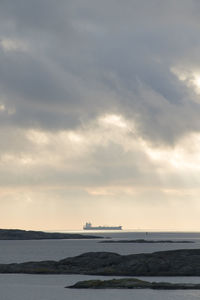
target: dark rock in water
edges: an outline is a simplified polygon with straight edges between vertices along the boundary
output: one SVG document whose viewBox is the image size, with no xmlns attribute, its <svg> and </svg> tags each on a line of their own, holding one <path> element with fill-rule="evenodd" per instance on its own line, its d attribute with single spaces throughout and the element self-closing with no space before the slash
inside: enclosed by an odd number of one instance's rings
<svg viewBox="0 0 200 300">
<path fill-rule="evenodd" d="M 50 239 L 86 239 L 101 238 L 100 236 L 96 236 L 80 234 L 62 233 L 52 233 L 40 231 L 30 231 L 15 229 L 0 229 L 0 240 L 31 240 Z"/>
<path fill-rule="evenodd" d="M 67 288 L 84 289 L 106 289 L 110 288 L 115 289 L 150 289 L 169 290 L 183 290 L 193 289 L 200 290 L 200 284 L 184 283 L 179 283 L 157 282 L 150 282 L 137 279 L 133 278 L 123 278 L 123 279 L 101 280 L 94 280 L 80 281 L 71 286 L 65 287 Z"/>
<path fill-rule="evenodd" d="M 98 242 L 100 243 L 194 243 L 194 241 L 178 240 L 149 240 L 141 239 L 137 239 L 135 240 L 106 240 Z"/>
<path fill-rule="evenodd" d="M 58 261 L 24 262 L 26 263 L 0 264 L 0 273 L 16 273 L 39 274 L 77 274 L 100 275 L 129 276 L 200 276 L 200 249 L 187 249 L 183 250 L 164 251 L 152 253 L 125 255 L 125 256 L 109 252 L 90 252 L 75 257 L 71 257 Z"/>
<path fill-rule="evenodd" d="M 130 278 L 122 278 L 122 279 L 102 280 L 92 280 L 80 281 L 71 286 L 66 287 L 66 288 L 70 288 L 83 289 L 81 288 L 88 289 L 96 289 L 115 288 L 120 288 L 118 289 L 125 288 L 149 288 L 151 285 L 151 283 L 146 281 L 138 280 L 140 279 Z"/>
</svg>

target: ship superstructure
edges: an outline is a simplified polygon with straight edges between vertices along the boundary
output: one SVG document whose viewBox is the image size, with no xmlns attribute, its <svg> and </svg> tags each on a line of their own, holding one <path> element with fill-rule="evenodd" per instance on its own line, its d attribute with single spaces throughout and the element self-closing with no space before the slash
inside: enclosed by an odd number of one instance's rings
<svg viewBox="0 0 200 300">
<path fill-rule="evenodd" d="M 91 225 L 93 224 L 90 222 L 86 222 L 86 223 L 83 227 L 84 230 L 122 230 L 122 226 L 96 226 L 96 227 Z"/>
</svg>

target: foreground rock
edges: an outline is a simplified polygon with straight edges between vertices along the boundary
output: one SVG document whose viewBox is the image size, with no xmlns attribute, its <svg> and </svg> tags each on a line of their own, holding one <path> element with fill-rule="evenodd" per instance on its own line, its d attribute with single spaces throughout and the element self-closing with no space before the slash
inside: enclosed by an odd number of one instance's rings
<svg viewBox="0 0 200 300">
<path fill-rule="evenodd" d="M 176 241 L 170 240 L 149 240 L 141 239 L 137 239 L 135 240 L 108 240 L 98 242 L 100 243 L 194 243 L 194 241 L 177 240 Z"/>
<path fill-rule="evenodd" d="M 133 278 L 127 278 L 123 279 L 119 279 L 105 280 L 106 281 L 100 280 L 94 280 L 80 281 L 71 286 L 65 287 L 67 288 L 84 289 L 105 289 L 109 288 L 116 289 L 149 289 L 170 290 L 183 290 L 193 289 L 200 290 L 200 284 L 184 283 L 178 283 L 156 282 L 150 282 L 137 279 Z"/>
<path fill-rule="evenodd" d="M 51 233 L 40 231 L 30 231 L 14 229 L 0 229 L 0 240 L 31 240 L 50 239 L 83 239 L 102 238 L 96 236 L 88 235 L 61 233 Z"/>
<path fill-rule="evenodd" d="M 41 274 L 77 274 L 100 275 L 132 276 L 200 276 L 200 249 L 189 249 L 185 250 L 178 250 L 157 252 L 150 254 L 136 254 L 123 256 L 115 253 L 107 252 L 93 252 L 87 253 L 74 257 L 68 258 L 58 261 L 48 261 L 5 264 L 0 264 L 0 273 L 18 273 Z"/>
</svg>

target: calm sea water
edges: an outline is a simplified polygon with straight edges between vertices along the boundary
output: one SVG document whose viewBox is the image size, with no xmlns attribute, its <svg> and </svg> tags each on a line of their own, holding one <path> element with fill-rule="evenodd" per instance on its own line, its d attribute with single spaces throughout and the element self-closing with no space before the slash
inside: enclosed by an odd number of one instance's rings
<svg viewBox="0 0 200 300">
<path fill-rule="evenodd" d="M 62 300 L 66 299 L 85 300 L 122 300 L 136 299 L 145 300 L 165 300 L 169 299 L 174 300 L 179 299 L 186 300 L 200 299 L 200 291 L 164 291 L 142 290 L 79 290 L 65 289 L 64 287 L 72 284 L 80 280 L 102 278 L 106 278 L 101 276 L 67 275 L 34 275 L 0 274 L 0 300 Z M 190 248 L 200 248 L 200 233 L 150 233 L 146 236 L 144 232 L 99 232 L 101 235 L 118 239 L 134 239 L 138 238 L 179 240 L 182 239 L 195 241 L 195 244 L 102 244 L 97 240 L 61 240 L 21 241 L 0 241 L 0 263 L 19 262 L 23 261 L 53 259 L 61 259 L 65 257 L 74 256 L 85 252 L 96 251 L 106 251 L 117 252 L 123 254 L 151 252 L 164 250 Z M 193 282 L 200 283 L 200 277 L 193 277 L 185 278 L 181 277 L 169 278 L 162 277 L 150 278 L 150 277 L 145 280 L 176 282 Z"/>
</svg>

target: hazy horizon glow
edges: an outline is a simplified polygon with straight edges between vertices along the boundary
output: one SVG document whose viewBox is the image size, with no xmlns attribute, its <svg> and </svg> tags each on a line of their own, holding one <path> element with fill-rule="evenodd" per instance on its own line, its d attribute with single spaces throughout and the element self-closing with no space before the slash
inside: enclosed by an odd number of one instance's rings
<svg viewBox="0 0 200 300">
<path fill-rule="evenodd" d="M 121 225 L 127 229 L 200 231 L 200 121 L 200 67 L 199 56 L 200 50 L 199 31 L 200 3 L 195 0 L 170 0 L 165 3 L 158 0 L 109 1 L 83 0 L 56 1 L 51 0 L 1 1 L 0 6 L 0 185 L 0 209 L 1 219 L 0 228 L 16 228 L 42 230 L 79 230 L 87 220 L 97 225 Z"/>
</svg>

